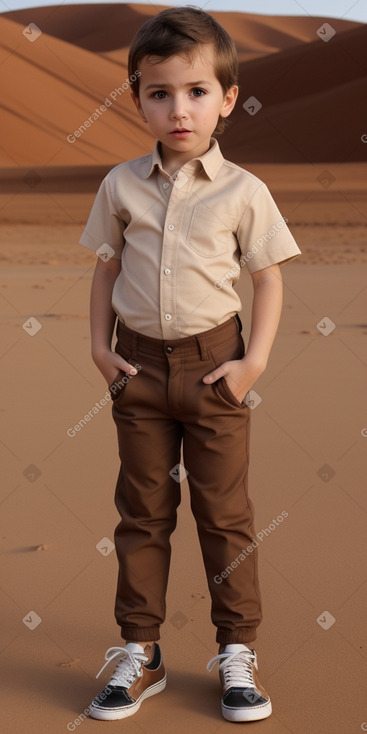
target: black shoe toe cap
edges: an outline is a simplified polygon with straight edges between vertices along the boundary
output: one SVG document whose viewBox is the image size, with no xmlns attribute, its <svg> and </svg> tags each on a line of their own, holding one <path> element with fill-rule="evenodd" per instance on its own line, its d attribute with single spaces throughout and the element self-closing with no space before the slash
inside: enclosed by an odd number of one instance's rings
<svg viewBox="0 0 367 734">
<path fill-rule="evenodd" d="M 100 694 L 94 698 L 91 705 L 95 707 L 106 709 L 113 709 L 133 703 L 134 701 L 128 693 L 126 688 L 115 686 L 117 687 L 106 686 Z"/>
<path fill-rule="evenodd" d="M 245 707 L 248 708 L 267 703 L 267 699 L 262 696 L 253 688 L 241 688 L 233 687 L 228 690 L 223 697 L 223 704 L 226 706 L 236 708 L 241 708 Z"/>
</svg>

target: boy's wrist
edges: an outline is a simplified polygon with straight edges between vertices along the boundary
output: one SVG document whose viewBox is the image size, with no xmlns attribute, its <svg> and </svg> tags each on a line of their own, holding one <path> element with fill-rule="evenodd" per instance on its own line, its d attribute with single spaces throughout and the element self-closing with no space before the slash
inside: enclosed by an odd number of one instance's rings
<svg viewBox="0 0 367 734">
<path fill-rule="evenodd" d="M 108 345 L 102 346 L 98 345 L 100 346 L 96 346 L 92 347 L 91 354 L 93 362 L 98 365 L 98 363 L 99 363 L 105 359 L 106 355 L 111 353 L 111 349 Z"/>
<path fill-rule="evenodd" d="M 256 355 L 252 355 L 251 353 L 247 352 L 241 360 L 246 367 L 246 371 L 250 371 L 250 372 L 258 377 L 265 371 L 267 365 L 267 361 L 260 357 Z"/>
</svg>

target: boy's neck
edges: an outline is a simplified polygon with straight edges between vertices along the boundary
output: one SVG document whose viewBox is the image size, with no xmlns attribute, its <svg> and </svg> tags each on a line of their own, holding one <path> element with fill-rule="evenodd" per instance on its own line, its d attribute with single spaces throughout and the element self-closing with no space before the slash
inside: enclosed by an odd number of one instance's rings
<svg viewBox="0 0 367 734">
<path fill-rule="evenodd" d="M 211 142 L 206 146 L 204 150 L 199 151 L 196 153 L 193 151 L 180 153 L 166 148 L 159 141 L 159 149 L 162 161 L 162 168 L 169 176 L 173 176 L 183 165 L 193 159 L 205 154 L 211 148 Z"/>
</svg>

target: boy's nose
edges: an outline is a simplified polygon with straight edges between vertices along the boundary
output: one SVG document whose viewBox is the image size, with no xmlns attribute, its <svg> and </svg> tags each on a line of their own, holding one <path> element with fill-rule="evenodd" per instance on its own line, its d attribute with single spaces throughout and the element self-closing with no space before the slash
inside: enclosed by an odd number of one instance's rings
<svg viewBox="0 0 367 734">
<path fill-rule="evenodd" d="M 184 101 L 180 98 L 174 98 L 172 101 L 170 115 L 172 119 L 179 119 L 186 118 L 187 116 L 186 107 L 185 109 Z"/>
</svg>

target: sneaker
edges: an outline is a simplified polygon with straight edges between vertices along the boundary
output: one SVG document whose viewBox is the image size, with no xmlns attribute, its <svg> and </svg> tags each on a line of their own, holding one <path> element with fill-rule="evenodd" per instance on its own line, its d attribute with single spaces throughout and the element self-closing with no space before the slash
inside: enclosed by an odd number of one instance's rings
<svg viewBox="0 0 367 734">
<path fill-rule="evenodd" d="M 144 699 L 161 692 L 166 687 L 166 674 L 159 645 L 155 643 L 153 658 L 150 663 L 146 664 L 148 658 L 144 653 L 142 646 L 136 643 L 129 643 L 124 647 L 111 647 L 105 654 L 106 663 L 96 676 L 98 678 L 104 669 L 112 660 L 116 660 L 116 668 L 110 680 L 101 693 L 94 698 L 89 708 L 89 714 L 92 718 L 102 720 L 118 720 L 135 714 Z"/>
<path fill-rule="evenodd" d="M 235 722 L 260 720 L 269 717 L 272 712 L 272 708 L 270 698 L 259 682 L 258 675 L 257 656 L 255 650 L 250 650 L 245 644 L 227 644 L 224 651 L 211 659 L 207 665 L 209 673 L 217 662 L 219 662 L 219 674 L 223 689 L 223 696 L 221 701 L 222 713 L 226 720 Z"/>
</svg>

